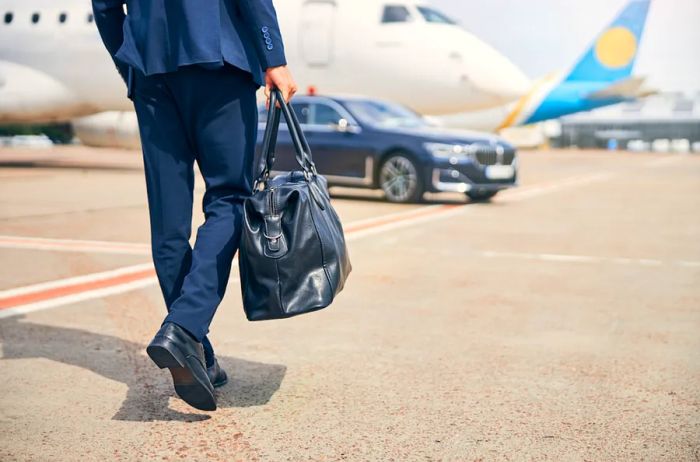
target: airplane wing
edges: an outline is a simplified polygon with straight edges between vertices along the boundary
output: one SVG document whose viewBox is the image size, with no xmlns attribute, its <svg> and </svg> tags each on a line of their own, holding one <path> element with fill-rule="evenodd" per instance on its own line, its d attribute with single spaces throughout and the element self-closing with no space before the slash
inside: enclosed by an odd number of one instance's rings
<svg viewBox="0 0 700 462">
<path fill-rule="evenodd" d="M 630 77 L 625 79 L 620 80 L 598 90 L 586 95 L 586 99 L 599 99 L 622 98 L 626 99 L 637 98 L 655 93 L 655 91 L 643 88 L 643 84 L 645 83 L 646 77 Z"/>
</svg>

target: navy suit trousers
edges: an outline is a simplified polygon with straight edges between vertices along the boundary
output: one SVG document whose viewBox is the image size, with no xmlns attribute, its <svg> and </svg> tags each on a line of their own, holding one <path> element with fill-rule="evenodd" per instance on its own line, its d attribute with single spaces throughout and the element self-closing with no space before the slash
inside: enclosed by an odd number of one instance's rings
<svg viewBox="0 0 700 462">
<path fill-rule="evenodd" d="M 211 321 L 224 295 L 231 270 L 232 260 L 239 246 L 242 222 L 242 202 L 252 194 L 253 168 L 257 130 L 256 84 L 250 74 L 229 65 L 216 69 L 208 69 L 195 65 L 180 67 L 177 71 L 147 76 L 136 70 L 132 98 L 136 109 L 142 144 L 149 208 L 153 260 L 168 312 L 164 322 L 175 322 L 204 344 L 210 363 L 212 351 L 207 335 Z M 190 247 L 195 161 L 203 177 L 206 188 L 203 201 L 204 223 L 198 228 L 195 245 Z"/>
</svg>

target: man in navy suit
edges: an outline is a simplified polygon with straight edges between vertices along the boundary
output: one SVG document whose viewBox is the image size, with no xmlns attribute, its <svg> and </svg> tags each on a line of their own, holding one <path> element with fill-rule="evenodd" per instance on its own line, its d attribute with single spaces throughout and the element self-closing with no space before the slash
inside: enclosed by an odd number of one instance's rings
<svg viewBox="0 0 700 462">
<path fill-rule="evenodd" d="M 207 336 L 213 316 L 224 295 L 234 255 L 238 248 L 241 234 L 243 200 L 252 194 L 253 167 L 257 130 L 256 90 L 264 84 L 268 98 L 271 87 L 279 88 L 287 101 L 296 91 L 296 86 L 287 68 L 283 43 L 272 0 L 92 0 L 96 24 L 105 45 L 127 85 L 127 95 L 133 101 L 138 119 L 143 152 L 150 218 L 153 260 L 168 313 L 159 331 L 146 350 L 158 367 L 170 369 L 177 394 L 192 406 L 205 410 L 216 410 L 214 388 L 227 382 L 227 375 L 219 366 Z M 203 176 L 206 187 L 203 203 L 205 222 L 198 230 L 194 247 L 190 247 L 195 160 Z"/>
</svg>

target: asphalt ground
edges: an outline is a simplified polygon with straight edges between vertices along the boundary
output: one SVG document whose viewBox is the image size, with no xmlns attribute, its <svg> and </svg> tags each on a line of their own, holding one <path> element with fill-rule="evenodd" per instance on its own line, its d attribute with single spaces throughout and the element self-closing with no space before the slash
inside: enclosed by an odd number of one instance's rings
<svg viewBox="0 0 700 462">
<path fill-rule="evenodd" d="M 213 324 L 211 338 L 232 381 L 218 392 L 219 410 L 212 413 L 194 411 L 174 396 L 169 374 L 152 365 L 143 349 L 159 326 L 165 311 L 150 263 L 144 182 L 139 153 L 71 147 L 46 151 L 0 149 L 0 461 L 186 460 L 191 461 L 411 461 L 415 460 L 700 461 L 700 156 L 567 151 L 522 152 L 520 187 L 498 195 L 490 204 L 470 203 L 458 194 L 430 195 L 424 204 L 396 205 L 384 203 L 376 192 L 334 189 L 334 204 L 345 225 L 354 269 L 342 294 L 330 309 L 283 321 L 251 323 L 244 318 L 236 273 Z"/>
</svg>

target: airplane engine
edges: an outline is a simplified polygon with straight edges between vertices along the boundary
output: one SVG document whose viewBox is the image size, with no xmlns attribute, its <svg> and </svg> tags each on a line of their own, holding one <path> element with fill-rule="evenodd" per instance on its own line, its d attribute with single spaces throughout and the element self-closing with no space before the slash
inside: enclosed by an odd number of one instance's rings
<svg viewBox="0 0 700 462">
<path fill-rule="evenodd" d="M 75 134 L 81 141 L 85 145 L 99 147 L 115 147 L 129 149 L 140 149 L 140 140 L 137 121 L 135 112 L 108 111 L 85 117 L 74 119 L 71 121 Z"/>
<path fill-rule="evenodd" d="M 36 123 L 66 120 L 70 116 L 94 113 L 96 109 L 93 105 L 82 103 L 79 98 L 70 88 L 51 76 L 33 68 L 11 62 L 0 60 L 0 123 L 4 124 L 21 123 Z"/>
</svg>

